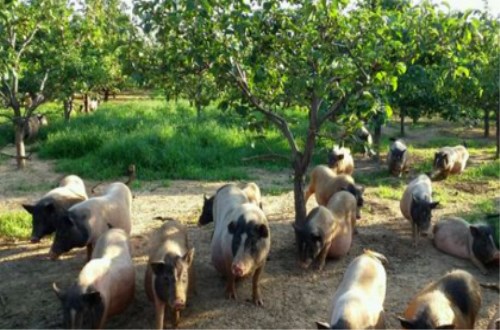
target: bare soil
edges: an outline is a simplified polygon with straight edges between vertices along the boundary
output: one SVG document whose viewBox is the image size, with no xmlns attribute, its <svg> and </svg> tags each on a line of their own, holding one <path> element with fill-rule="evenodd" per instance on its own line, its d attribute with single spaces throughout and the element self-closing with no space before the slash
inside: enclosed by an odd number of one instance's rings
<svg viewBox="0 0 500 330">
<path fill-rule="evenodd" d="M 446 255 L 436 250 L 429 239 L 421 238 L 419 248 L 412 248 L 410 223 L 401 217 L 398 201 L 377 198 L 372 187 L 367 188 L 362 218 L 349 255 L 341 260 L 329 260 L 323 272 L 305 271 L 298 268 L 292 223 L 294 217 L 293 194 L 288 169 L 279 174 L 250 169 L 264 192 L 273 187 L 285 192 L 275 196 L 264 194 L 263 207 L 270 221 L 272 244 L 268 262 L 261 283 L 265 307 L 257 307 L 247 301 L 251 296 L 251 280 L 245 280 L 238 284 L 236 301 L 226 299 L 224 295 L 224 280 L 210 264 L 210 242 L 213 225 L 200 228 L 195 224 L 200 213 L 204 193 L 210 195 L 225 182 L 173 181 L 165 188 L 158 182 L 142 182 L 139 188 L 134 190 L 132 243 L 136 273 L 136 299 L 124 314 L 110 318 L 106 326 L 110 328 L 154 328 L 154 308 L 145 295 L 143 282 L 147 257 L 147 239 L 149 234 L 162 223 L 151 218 L 158 215 L 176 218 L 189 225 L 189 237 L 196 249 L 194 266 L 197 274 L 197 292 L 181 316 L 180 328 L 315 328 L 314 321 L 328 321 L 330 298 L 338 285 L 348 264 L 366 247 L 385 254 L 389 260 L 387 290 L 385 303 L 387 328 L 400 328 L 396 316 L 402 313 L 410 298 L 427 283 L 456 268 L 467 270 L 481 282 L 499 282 L 498 267 L 491 266 L 489 276 L 483 276 L 471 262 Z M 62 326 L 59 302 L 50 286 L 55 281 L 64 289 L 74 280 L 85 261 L 85 249 L 71 251 L 56 262 L 46 259 L 52 238 L 46 238 L 39 244 L 17 241 L 0 240 L 0 328 L 58 328 Z M 37 160 L 36 156 L 24 172 L 15 171 L 13 161 L 0 162 L 0 212 L 21 210 L 20 202 L 34 201 L 55 185 L 62 175 L 55 173 L 51 162 Z M 483 302 L 475 328 L 484 329 L 499 306 L 499 293 L 483 289 Z M 482 183 L 465 183 L 449 188 L 481 194 L 485 188 Z M 450 205 L 436 211 L 434 221 L 443 215 L 456 213 L 457 205 Z M 372 161 L 359 161 L 358 169 L 368 171 L 377 167 Z M 317 204 L 312 197 L 308 203 L 309 211 Z M 96 182 L 86 180 L 87 187 L 92 187 Z M 496 185 L 494 194 L 498 195 L 498 185 Z M 408 182 L 411 178 L 402 178 Z"/>
</svg>

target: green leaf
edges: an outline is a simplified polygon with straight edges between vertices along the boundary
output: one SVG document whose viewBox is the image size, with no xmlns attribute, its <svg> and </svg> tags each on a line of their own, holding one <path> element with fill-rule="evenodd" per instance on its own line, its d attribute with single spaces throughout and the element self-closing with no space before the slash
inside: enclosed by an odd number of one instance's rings
<svg viewBox="0 0 500 330">
<path fill-rule="evenodd" d="M 456 69 L 455 74 L 458 75 L 468 77 L 470 76 L 470 70 L 468 68 L 461 66 L 460 66 Z"/>
<path fill-rule="evenodd" d="M 396 65 L 396 69 L 399 75 L 404 75 L 402 74 L 406 73 L 407 69 L 406 64 L 402 62 L 398 62 Z"/>
<path fill-rule="evenodd" d="M 394 92 L 395 91 L 398 89 L 398 78 L 396 76 L 392 76 L 390 79 L 390 83 Z"/>
</svg>

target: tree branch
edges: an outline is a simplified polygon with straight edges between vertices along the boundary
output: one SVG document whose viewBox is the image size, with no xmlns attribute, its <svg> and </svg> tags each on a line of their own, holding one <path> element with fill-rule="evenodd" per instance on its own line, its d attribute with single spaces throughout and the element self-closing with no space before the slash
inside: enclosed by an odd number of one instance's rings
<svg viewBox="0 0 500 330">
<path fill-rule="evenodd" d="M 320 126 L 339 109 L 344 106 L 351 97 L 357 95 L 361 94 L 361 93 L 365 87 L 363 83 L 358 82 L 357 81 L 355 87 L 352 88 L 351 91 L 346 94 L 339 99 L 334 103 L 330 107 L 327 111 L 318 121 L 318 127 L 322 127 Z"/>
<path fill-rule="evenodd" d="M 285 119 L 273 112 L 267 109 L 263 106 L 261 101 L 256 98 L 251 92 L 246 79 L 246 75 L 239 64 L 240 63 L 234 62 L 234 65 L 237 71 L 237 75 L 233 72 L 229 72 L 235 79 L 238 85 L 244 94 L 251 103 L 257 110 L 265 115 L 269 119 L 278 126 L 278 127 L 285 136 L 288 141 L 293 153 L 294 157 L 299 151 L 298 147 L 291 132 Z"/>
<path fill-rule="evenodd" d="M 41 82 L 39 90 L 32 102 L 31 106 L 27 109 L 26 108 L 25 116 L 27 117 L 31 116 L 31 115 L 37 107 L 45 101 L 45 97 L 44 97 L 43 93 L 47 79 L 48 79 L 49 71 L 50 70 L 46 70 L 44 77 Z"/>
<path fill-rule="evenodd" d="M 18 52 L 17 53 L 17 61 L 15 62 L 18 62 L 22 54 L 25 50 L 28 45 L 30 44 L 34 37 L 37 32 L 38 32 L 39 28 L 39 24 L 37 23 L 34 28 L 30 35 L 26 39 L 22 44 Z"/>
<path fill-rule="evenodd" d="M 351 50 L 347 45 L 338 43 L 332 43 L 335 45 L 339 47 L 345 48 L 347 51 L 349 56 L 353 61 L 356 66 L 360 71 L 366 80 L 369 80 L 370 77 L 369 76 L 361 65 L 357 59 L 353 54 Z"/>
</svg>

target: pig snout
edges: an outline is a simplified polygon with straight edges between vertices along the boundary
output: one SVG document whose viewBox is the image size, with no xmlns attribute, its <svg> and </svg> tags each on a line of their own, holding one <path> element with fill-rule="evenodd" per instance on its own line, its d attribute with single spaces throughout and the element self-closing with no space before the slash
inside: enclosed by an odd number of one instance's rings
<svg viewBox="0 0 500 330">
<path fill-rule="evenodd" d="M 243 265 L 238 263 L 239 264 L 233 264 L 232 267 L 232 273 L 237 277 L 243 277 L 245 274 L 245 269 Z"/>
<path fill-rule="evenodd" d="M 174 310 L 178 311 L 184 309 L 186 304 L 185 305 L 185 301 L 181 299 L 176 299 L 173 306 Z"/>
</svg>

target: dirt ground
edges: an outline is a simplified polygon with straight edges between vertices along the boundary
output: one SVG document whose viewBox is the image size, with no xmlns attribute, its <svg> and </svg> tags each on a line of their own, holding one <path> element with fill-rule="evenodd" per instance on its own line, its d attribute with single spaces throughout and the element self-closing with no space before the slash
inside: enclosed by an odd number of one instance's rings
<svg viewBox="0 0 500 330">
<path fill-rule="evenodd" d="M 387 328 L 400 328 L 396 316 L 402 313 L 410 298 L 427 283 L 456 268 L 467 270 L 482 282 L 499 282 L 498 267 L 490 267 L 490 275 L 484 276 L 468 261 L 443 254 L 436 250 L 429 239 L 421 239 L 417 250 L 411 246 L 411 225 L 401 216 L 398 201 L 378 199 L 373 193 L 373 187 L 367 187 L 362 218 L 349 255 L 341 260 L 328 260 L 323 272 L 305 271 L 298 268 L 292 223 L 294 217 L 293 196 L 288 170 L 280 174 L 253 170 L 256 181 L 264 191 L 271 187 L 281 187 L 284 193 L 274 196 L 263 194 L 263 208 L 269 219 L 272 237 L 270 256 L 261 283 L 265 307 L 256 307 L 246 300 L 251 297 L 251 280 L 242 281 L 237 288 L 238 297 L 235 302 L 224 298 L 224 280 L 210 264 L 210 241 L 213 225 L 200 228 L 195 225 L 202 206 L 204 192 L 210 196 L 224 182 L 172 181 L 169 186 L 159 188 L 159 182 L 142 182 L 140 188 L 134 190 L 132 243 L 136 273 L 136 295 L 133 303 L 124 314 L 109 319 L 106 328 L 154 328 L 154 308 L 145 295 L 143 282 L 147 257 L 147 236 L 162 223 L 151 218 L 158 215 L 174 217 L 189 224 L 189 237 L 196 249 L 194 265 L 197 275 L 197 294 L 189 299 L 187 308 L 181 315 L 180 328 L 315 328 L 315 321 L 329 321 L 329 300 L 338 285 L 348 264 L 366 247 L 385 254 L 390 262 L 387 272 L 386 321 Z M 47 254 L 52 239 L 48 238 L 35 245 L 22 241 L 0 241 L 0 328 L 59 328 L 63 325 L 59 302 L 51 288 L 51 283 L 55 281 L 65 289 L 75 279 L 85 260 L 85 249 L 74 250 L 57 261 L 47 260 Z M 34 159 L 23 173 L 16 171 L 11 161 L 0 162 L 0 212 L 21 209 L 20 202 L 35 201 L 56 184 L 63 175 L 53 172 L 53 163 Z M 483 289 L 483 303 L 475 327 L 483 330 L 499 306 L 499 293 Z M 374 167 L 371 161 L 357 162 L 358 170 L 368 171 Z M 452 214 L 456 209 L 444 207 L 435 213 L 434 220 L 445 214 Z M 312 197 L 308 204 L 309 211 L 317 204 Z M 86 181 L 87 187 L 93 186 L 95 182 Z"/>
</svg>

